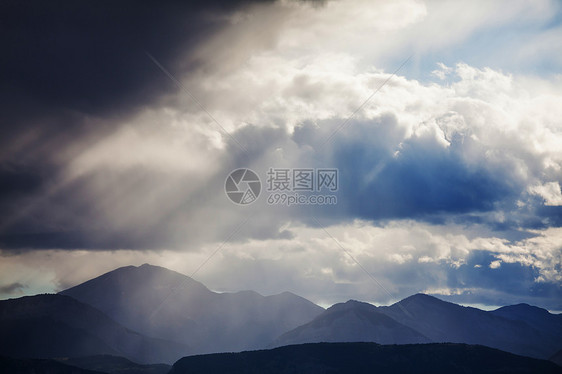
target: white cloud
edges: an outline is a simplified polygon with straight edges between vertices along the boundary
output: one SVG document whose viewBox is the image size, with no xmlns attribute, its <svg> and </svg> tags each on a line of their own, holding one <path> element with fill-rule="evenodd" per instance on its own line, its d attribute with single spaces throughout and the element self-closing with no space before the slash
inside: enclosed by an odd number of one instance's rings
<svg viewBox="0 0 562 374">
<path fill-rule="evenodd" d="M 453 69 L 438 61 L 437 65 L 439 68 L 435 70 L 432 71 L 431 74 L 442 80 L 446 79 L 451 73 L 452 73 Z"/>
<path fill-rule="evenodd" d="M 497 258 L 489 263 L 490 269 L 499 269 L 502 263 L 518 263 L 538 269 L 539 278 L 533 281 L 562 284 L 562 279 L 556 270 L 562 265 L 562 243 L 559 228 L 536 232 L 537 236 L 514 243 L 493 237 L 478 237 L 470 239 L 476 233 L 461 226 L 444 226 L 424 224 L 412 221 L 394 221 L 382 226 L 373 226 L 360 220 L 352 224 L 327 227 L 330 236 L 321 228 L 310 228 L 300 225 L 288 227 L 296 236 L 292 239 L 251 240 L 244 242 L 210 243 L 195 252 L 161 251 L 63 251 L 51 250 L 28 252 L 17 255 L 3 255 L 0 283 L 17 282 L 29 285 L 28 293 L 54 291 L 71 286 L 119 266 L 132 264 L 139 265 L 145 262 L 163 266 L 190 275 L 221 246 L 220 250 L 196 273 L 195 278 L 213 289 L 220 291 L 235 291 L 245 289 L 254 289 L 264 294 L 273 294 L 289 290 L 320 302 L 336 302 L 353 297 L 382 302 L 407 296 L 412 293 L 430 290 L 448 290 L 449 294 L 459 294 L 459 286 L 455 292 L 449 285 L 451 275 L 471 258 L 475 251 L 488 251 Z M 466 291 L 478 286 L 477 279 L 468 278 L 462 289 Z M 42 274 L 42 278 L 30 279 L 28 274 Z M 372 276 L 385 288 L 374 282 Z M 482 268 L 477 263 L 474 268 Z"/>
<path fill-rule="evenodd" d="M 558 182 L 549 182 L 542 185 L 529 186 L 529 192 L 536 195 L 541 196 L 544 200 L 544 204 L 548 206 L 558 206 L 562 205 L 562 194 L 560 186 Z"/>
</svg>

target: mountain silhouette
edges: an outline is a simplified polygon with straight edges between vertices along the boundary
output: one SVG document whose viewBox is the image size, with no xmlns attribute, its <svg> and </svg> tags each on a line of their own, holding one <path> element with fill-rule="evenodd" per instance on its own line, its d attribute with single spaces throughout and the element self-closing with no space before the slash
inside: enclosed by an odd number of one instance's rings
<svg viewBox="0 0 562 374">
<path fill-rule="evenodd" d="M 334 305 L 326 310 L 303 298 L 288 292 L 265 297 L 253 291 L 230 293 L 216 293 L 189 277 L 164 268 L 146 264 L 138 267 L 128 266 L 114 270 L 55 295 L 40 295 L 0 301 L 0 354 L 17 358 L 39 358 L 95 356 L 99 357 L 120 356 L 140 364 L 171 363 L 182 356 L 205 353 L 238 351 L 316 342 L 374 342 L 382 344 L 459 343 L 483 345 L 513 353 L 542 359 L 557 358 L 562 347 L 561 315 L 552 314 L 543 309 L 525 304 L 512 305 L 489 311 L 465 307 L 423 294 L 414 295 L 390 306 L 378 307 L 354 300 Z M 98 364 L 118 365 L 117 361 L 92 359 Z"/>
<path fill-rule="evenodd" d="M 217 293 L 210 290 L 202 284 L 184 275 L 161 267 L 145 264 L 138 267 L 132 266 L 122 267 L 64 291 L 60 293 L 69 296 L 100 310 L 124 326 L 144 334 L 189 345 L 196 352 L 216 352 L 263 348 L 281 334 L 311 320 L 325 310 L 303 298 L 288 292 L 271 296 L 264 296 L 252 291 L 245 291 L 234 293 Z"/>
<path fill-rule="evenodd" d="M 122 357 L 107 355 L 95 355 L 97 356 L 92 356 L 56 359 L 60 362 L 64 364 L 84 369 L 113 374 L 166 374 L 170 371 L 171 367 L 170 365 L 162 364 L 138 364 Z"/>
<path fill-rule="evenodd" d="M 69 365 L 50 359 L 17 359 L 0 356 L 0 373 L 21 374 L 103 374 L 103 372 L 84 369 Z"/>
<path fill-rule="evenodd" d="M 427 343 L 431 340 L 409 327 L 402 325 L 386 315 L 379 312 L 377 307 L 366 303 L 351 300 L 345 303 L 336 304 L 310 322 L 288 332 L 280 336 L 272 345 L 277 346 L 293 344 L 325 342 L 373 342 L 384 344 Z"/>
<path fill-rule="evenodd" d="M 491 312 L 492 314 L 516 321 L 522 321 L 535 328 L 543 332 L 550 333 L 562 339 L 562 314 L 553 314 L 545 309 L 526 304 L 516 304 L 518 305 L 505 306 L 497 309 Z"/>
<path fill-rule="evenodd" d="M 169 374 L 210 374 L 265 373 L 272 374 L 299 373 L 316 374 L 322 373 L 345 374 L 400 374 L 404 373 L 431 374 L 443 374 L 458 373 L 469 374 L 528 373 L 539 374 L 562 373 L 562 368 L 549 361 L 520 356 L 487 347 L 462 344 L 451 344 L 379 345 L 375 343 L 318 343 L 314 344 L 293 345 L 267 350 L 233 353 L 223 353 L 185 357 L 174 364 Z"/>
<path fill-rule="evenodd" d="M 17 358 L 37 358 L 74 357 L 103 354 L 123 356 L 139 363 L 172 362 L 190 352 L 185 345 L 147 337 L 123 327 L 98 310 L 67 296 L 51 294 L 45 294 L 0 301 L 0 354 Z"/>
<path fill-rule="evenodd" d="M 423 294 L 416 294 L 388 307 L 379 307 L 378 310 L 404 325 L 408 326 L 435 342 L 448 342 L 474 344 L 480 344 L 518 354 L 546 359 L 562 347 L 562 337 L 553 338 L 552 334 L 546 333 L 545 329 L 555 329 L 560 316 L 554 316 L 551 321 L 547 319 L 541 322 L 537 319 L 535 324 L 529 320 L 515 318 L 516 310 L 521 311 L 521 307 L 509 307 L 501 311 L 485 311 L 475 308 L 462 306 L 452 303 L 443 301 L 435 297 Z M 540 324 L 545 324 L 544 329 L 535 328 Z M 549 313 L 543 309 L 539 314 Z M 505 317 L 511 315 L 510 319 Z"/>
</svg>

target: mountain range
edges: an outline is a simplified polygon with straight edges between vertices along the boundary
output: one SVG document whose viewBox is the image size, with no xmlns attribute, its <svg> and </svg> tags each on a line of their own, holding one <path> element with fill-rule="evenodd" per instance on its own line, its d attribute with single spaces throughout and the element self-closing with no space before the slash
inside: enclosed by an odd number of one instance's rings
<svg viewBox="0 0 562 374">
<path fill-rule="evenodd" d="M 414 329 L 435 342 L 448 342 L 474 344 L 480 344 L 518 354 L 540 358 L 548 358 L 562 347 L 562 334 L 559 326 L 562 321 L 562 314 L 554 315 L 543 309 L 535 307 L 529 308 L 523 313 L 515 313 L 521 308 L 517 306 L 502 308 L 495 311 L 485 311 L 471 307 L 466 307 L 443 301 L 435 297 L 423 294 L 416 294 L 390 306 L 376 308 L 381 312 L 401 323 Z"/>
<path fill-rule="evenodd" d="M 117 269 L 56 294 L 39 295 L 0 301 L 0 355 L 16 358 L 67 358 L 75 363 L 88 363 L 83 369 L 98 370 L 98 362 L 130 367 L 125 361 L 108 360 L 107 355 L 120 356 L 139 364 L 173 363 L 182 357 L 205 353 L 242 351 L 308 343 L 335 342 L 372 342 L 381 344 L 460 343 L 482 345 L 529 357 L 559 361 L 562 347 L 562 315 L 550 313 L 544 309 L 524 304 L 512 305 L 489 311 L 456 305 L 425 294 L 414 295 L 389 306 L 376 307 L 370 304 L 352 300 L 334 305 L 326 310 L 302 297 L 287 292 L 271 296 L 263 296 L 255 292 L 217 293 L 185 275 L 160 267 L 146 264 L 138 267 L 130 266 Z M 77 360 L 85 356 L 97 356 L 97 359 Z"/>
<path fill-rule="evenodd" d="M 506 307 L 493 311 L 484 311 L 476 308 L 460 306 L 425 294 L 416 294 L 390 306 L 376 307 L 370 304 L 354 301 L 334 305 L 310 322 L 280 336 L 272 345 L 276 346 L 320 342 L 375 342 L 383 344 L 396 344 L 440 342 L 479 344 L 526 356 L 546 359 L 550 357 L 562 347 L 562 333 L 560 326 L 562 315 L 556 315 L 540 308 L 522 305 Z"/>
<path fill-rule="evenodd" d="M 64 291 L 60 294 L 66 295 L 96 308 L 124 326 L 146 335 L 183 343 L 192 348 L 192 353 L 216 352 L 263 348 L 283 333 L 307 322 L 322 313 L 324 309 L 303 298 L 288 292 L 271 296 L 264 296 L 252 291 L 245 291 L 234 293 L 218 293 L 211 291 L 202 284 L 182 274 L 160 267 L 145 264 L 139 267 L 130 266 L 118 269 Z"/>
</svg>

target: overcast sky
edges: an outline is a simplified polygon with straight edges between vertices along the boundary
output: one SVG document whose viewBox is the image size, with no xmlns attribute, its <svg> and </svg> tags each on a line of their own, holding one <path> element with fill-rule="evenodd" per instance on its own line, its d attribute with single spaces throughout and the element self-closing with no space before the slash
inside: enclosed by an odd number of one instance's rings
<svg viewBox="0 0 562 374">
<path fill-rule="evenodd" d="M 255 290 L 265 295 L 291 291 L 325 306 L 352 298 L 384 305 L 421 291 L 459 303 L 489 307 L 524 302 L 562 312 L 562 3 L 555 1 L 357 1 L 191 1 L 186 4 L 171 2 L 2 2 L 0 13 L 0 279 L 0 298 L 58 291 L 120 266 L 151 263 L 189 274 L 215 291 Z M 334 195 L 336 204 L 269 204 L 268 170 L 337 169 L 337 191 L 300 192 L 300 196 Z M 225 182 L 231 170 L 248 167 L 261 178 L 260 196 L 251 204 L 235 205 L 225 193 Z M 249 185 L 243 181 L 236 187 L 245 192 Z"/>
</svg>

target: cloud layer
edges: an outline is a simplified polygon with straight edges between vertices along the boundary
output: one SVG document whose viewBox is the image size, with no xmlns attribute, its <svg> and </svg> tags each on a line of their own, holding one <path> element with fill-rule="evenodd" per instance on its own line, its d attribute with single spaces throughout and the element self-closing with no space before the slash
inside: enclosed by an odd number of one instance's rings
<svg viewBox="0 0 562 374">
<path fill-rule="evenodd" d="M 0 164 L 0 241 L 4 295 L 62 288 L 120 264 L 154 262 L 190 274 L 218 248 L 224 248 L 196 275 L 216 290 L 251 288 L 269 294 L 289 289 L 325 304 L 353 297 L 378 302 L 394 300 L 418 291 L 441 294 L 457 301 L 495 305 L 526 299 L 561 311 L 562 196 L 562 95 L 559 82 L 560 50 L 540 47 L 559 34 L 559 5 L 553 2 L 464 4 L 462 13 L 456 6 L 430 2 L 279 2 L 271 3 L 168 3 L 158 8 L 149 3 L 91 8 L 63 4 L 60 11 L 37 4 L 32 13 L 23 5 L 6 5 L 3 37 L 9 52 L 4 64 Z M 257 172 L 265 185 L 268 168 L 338 168 L 340 181 L 336 206 L 269 206 L 265 194 L 249 207 L 230 204 L 223 189 L 229 171 L 246 166 Z M 483 56 L 492 46 L 478 43 L 485 36 L 511 58 Z M 527 37 L 517 46 L 493 35 L 498 31 Z M 549 64 L 537 72 L 531 65 L 548 59 Z M 44 270 L 42 276 L 29 274 L 38 263 Z"/>
</svg>

